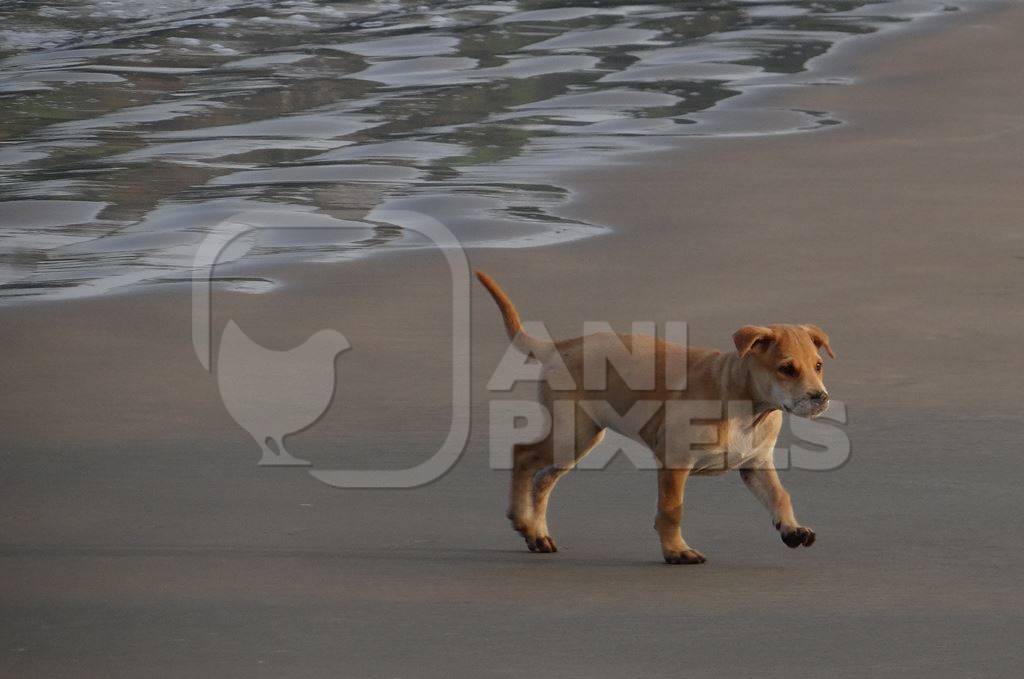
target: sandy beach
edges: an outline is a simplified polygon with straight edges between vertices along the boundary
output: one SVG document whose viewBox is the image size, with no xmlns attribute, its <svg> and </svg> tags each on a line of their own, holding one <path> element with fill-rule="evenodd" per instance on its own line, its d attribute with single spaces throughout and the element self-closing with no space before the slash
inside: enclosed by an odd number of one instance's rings
<svg viewBox="0 0 1024 679">
<path fill-rule="evenodd" d="M 688 142 L 673 150 L 573 176 L 572 215 L 615 228 L 611 234 L 550 248 L 470 250 L 470 263 L 498 278 L 527 319 L 544 321 L 557 337 L 579 334 L 583 321 L 688 321 L 691 343 L 728 349 L 733 330 L 749 323 L 814 322 L 829 331 L 838 358 L 826 366 L 831 395 L 847 404 L 851 459 L 838 470 L 784 472 L 799 518 L 819 533 L 814 549 L 787 550 L 736 475 L 694 480 L 688 488 L 683 534 L 709 558 L 701 567 L 666 567 L 653 529 L 655 477 L 620 460 L 604 471 L 580 471 L 566 478 L 552 500 L 551 521 L 559 554 L 530 554 L 504 518 L 508 472 L 489 469 L 486 381 L 507 346 L 497 313 L 482 288 L 472 291 L 472 430 L 466 452 L 449 474 L 410 490 L 339 490 L 313 479 L 306 470 L 257 468 L 258 448 L 224 410 L 215 375 L 204 370 L 192 349 L 190 286 L 0 308 L 3 367 L 0 548 L 3 676 L 570 677 L 662 676 L 857 677 L 1017 676 L 1022 618 L 1019 511 L 1024 472 L 1017 462 L 1024 422 L 1017 396 L 1024 302 L 1024 117 L 1024 7 L 945 17 L 914 33 L 874 40 L 844 54 L 857 81 L 775 93 L 783 107 L 832 112 L 846 124 L 815 133 Z M 290 284 L 264 296 L 219 292 L 214 297 L 214 336 L 230 317 L 266 347 L 289 349 L 325 326 L 342 330 L 354 348 L 339 358 L 335 404 L 316 425 L 288 440 L 289 450 L 322 468 L 410 467 L 444 439 L 450 416 L 450 282 L 440 255 L 409 253 L 262 272 Z"/>
</svg>

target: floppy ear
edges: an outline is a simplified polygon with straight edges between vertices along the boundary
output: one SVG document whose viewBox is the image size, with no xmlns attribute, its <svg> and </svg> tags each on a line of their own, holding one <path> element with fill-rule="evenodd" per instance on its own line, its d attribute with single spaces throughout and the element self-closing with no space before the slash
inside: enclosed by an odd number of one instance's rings
<svg viewBox="0 0 1024 679">
<path fill-rule="evenodd" d="M 774 331 L 770 328 L 759 326 L 744 326 L 735 332 L 733 336 L 733 340 L 740 357 L 743 357 L 753 349 L 767 347 L 775 338 Z"/>
<path fill-rule="evenodd" d="M 817 348 L 824 348 L 830 358 L 836 358 L 831 347 L 830 347 L 828 335 L 818 326 L 811 324 L 806 324 L 801 326 L 808 334 Z"/>
</svg>

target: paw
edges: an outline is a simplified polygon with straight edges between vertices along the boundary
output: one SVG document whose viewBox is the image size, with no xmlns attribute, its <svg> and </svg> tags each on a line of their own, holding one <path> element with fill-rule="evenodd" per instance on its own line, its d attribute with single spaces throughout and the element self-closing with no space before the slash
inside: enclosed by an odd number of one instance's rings
<svg viewBox="0 0 1024 679">
<path fill-rule="evenodd" d="M 664 553 L 664 558 L 666 563 L 675 565 L 694 564 L 700 564 L 705 563 L 706 557 L 696 550 L 689 549 L 684 550 Z"/>
<path fill-rule="evenodd" d="M 546 553 L 553 553 L 558 551 L 555 543 L 551 536 L 525 536 L 528 548 L 531 552 Z"/>
<path fill-rule="evenodd" d="M 788 531 L 781 531 L 781 537 L 783 542 L 790 548 L 796 548 L 800 546 L 809 547 L 815 542 L 816 536 L 815 532 L 809 528 L 805 527 L 798 527 Z"/>
</svg>

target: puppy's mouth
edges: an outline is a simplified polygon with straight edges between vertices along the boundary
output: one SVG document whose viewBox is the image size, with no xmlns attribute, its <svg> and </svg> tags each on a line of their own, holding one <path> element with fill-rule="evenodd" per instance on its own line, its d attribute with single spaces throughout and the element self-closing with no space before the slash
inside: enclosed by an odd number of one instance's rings
<svg viewBox="0 0 1024 679">
<path fill-rule="evenodd" d="M 783 403 L 782 407 L 785 412 L 810 419 L 815 419 L 829 409 L 829 402 L 798 401 L 793 406 Z"/>
<path fill-rule="evenodd" d="M 818 406 L 809 414 L 806 416 L 810 419 L 816 419 L 827 411 L 830 405 L 827 402 Z"/>
</svg>

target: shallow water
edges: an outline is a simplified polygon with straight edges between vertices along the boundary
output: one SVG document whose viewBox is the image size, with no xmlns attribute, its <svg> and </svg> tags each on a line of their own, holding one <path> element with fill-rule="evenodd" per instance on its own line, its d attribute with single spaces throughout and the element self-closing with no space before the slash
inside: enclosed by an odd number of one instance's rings
<svg viewBox="0 0 1024 679">
<path fill-rule="evenodd" d="M 396 210 L 414 210 L 442 220 L 467 246 L 528 247 L 592 236 L 609 227 L 568 221 L 553 212 L 570 197 L 557 178 L 562 169 L 620 161 L 626 152 L 663 147 L 671 138 L 791 133 L 841 123 L 829 113 L 763 107 L 740 95 L 761 87 L 810 85 L 820 80 L 808 63 L 839 41 L 956 8 L 936 0 L 692 0 L 657 4 L 601 0 L 577 7 L 568 1 L 512 0 L 497 2 L 347 2 L 228 0 L 82 0 L 66 2 L 8 2 L 0 15 L 0 302 L 89 295 L 141 285 L 179 283 L 192 267 L 197 248 L 207 233 L 241 213 L 267 227 L 238 242 L 223 259 L 287 258 L 328 262 L 419 242 L 388 218 Z M 272 288 L 270 280 L 224 277 L 220 284 L 251 293 Z"/>
</svg>

